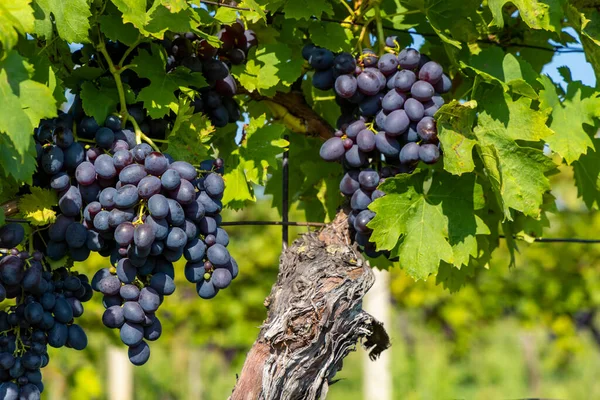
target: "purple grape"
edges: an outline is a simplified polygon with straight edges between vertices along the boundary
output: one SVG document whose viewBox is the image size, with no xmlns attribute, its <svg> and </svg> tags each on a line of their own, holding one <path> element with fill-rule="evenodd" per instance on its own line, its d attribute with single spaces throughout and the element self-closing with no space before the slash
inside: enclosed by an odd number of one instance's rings
<svg viewBox="0 0 600 400">
<path fill-rule="evenodd" d="M 326 49 L 320 48 L 315 48 L 310 54 L 310 56 L 308 60 L 310 65 L 316 70 L 327 70 L 334 66 L 334 56 L 332 52 Z"/>
<path fill-rule="evenodd" d="M 323 91 L 329 90 L 333 88 L 336 80 L 332 69 L 326 70 L 317 70 L 314 74 L 312 80 L 312 85 L 316 88 L 320 90 L 325 90 Z"/>
<path fill-rule="evenodd" d="M 446 93 L 450 91 L 452 87 L 452 82 L 449 77 L 445 74 L 442 74 L 442 76 L 440 80 L 434 85 L 434 88 L 436 92 L 442 94 Z"/>
<path fill-rule="evenodd" d="M 408 97 L 403 93 L 399 91 L 395 90 L 391 90 L 383 97 L 381 105 L 384 111 L 389 113 L 390 112 L 401 109 Z"/>
<path fill-rule="evenodd" d="M 358 179 L 360 184 L 361 189 L 367 191 L 371 191 L 377 188 L 379 184 L 379 173 L 372 169 L 368 168 L 363 170 L 359 173 Z"/>
<path fill-rule="evenodd" d="M 121 170 L 125 167 L 133 163 L 133 156 L 130 151 L 126 150 L 117 150 L 113 155 L 113 163 L 116 169 L 120 171 Z"/>
<path fill-rule="evenodd" d="M 411 142 L 405 145 L 400 152 L 399 159 L 402 164 L 411 164 L 415 163 L 419 161 L 419 156 L 420 146 L 416 143 Z"/>
<path fill-rule="evenodd" d="M 433 117 L 437 111 L 440 107 L 432 100 L 429 101 L 423 104 L 423 108 L 424 108 L 422 116 L 426 116 Z M 433 96 L 436 97 L 438 96 Z"/>
<path fill-rule="evenodd" d="M 429 83 L 425 81 L 416 81 L 411 88 L 411 95 L 416 99 L 422 102 L 426 102 L 430 100 L 435 93 L 433 86 Z"/>
<path fill-rule="evenodd" d="M 387 135 L 382 130 L 375 135 L 376 143 L 377 150 L 378 150 L 384 155 L 390 157 L 398 157 L 400 150 L 400 144 L 395 137 L 391 137 Z"/>
<path fill-rule="evenodd" d="M 148 199 L 161 192 L 162 187 L 161 180 L 155 176 L 150 175 L 150 176 L 145 177 L 138 183 L 137 188 L 139 197 L 143 199 Z"/>
<path fill-rule="evenodd" d="M 95 182 L 96 178 L 96 171 L 93 164 L 89 162 L 85 161 L 78 166 L 75 171 L 75 178 L 80 185 L 90 185 Z"/>
<path fill-rule="evenodd" d="M 372 230 L 366 226 L 375 216 L 375 213 L 372 211 L 367 209 L 360 212 L 356 217 L 354 221 L 353 226 L 357 232 L 364 234 L 369 234 Z"/>
<path fill-rule="evenodd" d="M 428 142 L 437 142 L 437 129 L 435 121 L 432 117 L 425 117 L 418 122 L 417 127 L 417 132 L 419 136 L 423 141 Z"/>
<path fill-rule="evenodd" d="M 336 56 L 334 60 L 334 67 L 338 73 L 345 74 L 349 74 L 354 72 L 356 67 L 356 62 L 353 56 L 350 53 L 344 52 Z"/>
<path fill-rule="evenodd" d="M 94 162 L 94 167 L 98 176 L 105 179 L 110 179 L 116 176 L 116 169 L 113 162 L 113 158 L 107 154 L 103 154 L 98 156 Z"/>
<path fill-rule="evenodd" d="M 348 196 L 352 196 L 360 187 L 360 185 L 358 181 L 359 171 L 355 170 L 349 170 L 344 176 L 340 182 L 340 187 L 339 185 L 340 190 L 344 195 Z"/>
<path fill-rule="evenodd" d="M 127 184 L 118 189 L 114 197 L 115 205 L 122 209 L 131 207 L 135 205 L 139 200 L 139 196 L 137 187 L 131 184 Z"/>
<path fill-rule="evenodd" d="M 133 243 L 133 239 L 135 227 L 131 222 L 123 222 L 117 226 L 114 232 L 114 238 L 116 242 L 119 246 L 125 247 Z"/>
<path fill-rule="evenodd" d="M 383 74 L 387 76 L 392 74 L 396 72 L 399 64 L 398 60 L 394 54 L 390 53 L 386 53 L 379 59 L 378 64 L 379 69 Z"/>
<path fill-rule="evenodd" d="M 419 71 L 419 79 L 428 82 L 433 85 L 440 81 L 442 79 L 443 71 L 441 65 L 433 61 L 429 61 L 422 66 Z"/>
<path fill-rule="evenodd" d="M 418 156 L 424 163 L 429 164 L 433 164 L 438 161 L 440 156 L 440 152 L 438 146 L 434 144 L 424 144 L 420 146 Z"/>
<path fill-rule="evenodd" d="M 345 138 L 347 139 L 343 139 L 343 143 L 344 147 L 345 150 L 349 150 L 354 144 L 353 140 L 349 138 Z"/>
<path fill-rule="evenodd" d="M 340 75 L 335 81 L 335 91 L 340 97 L 345 98 L 349 98 L 353 96 L 357 90 L 357 81 L 355 77 L 351 75 Z"/>
<path fill-rule="evenodd" d="M 407 131 L 404 135 L 404 138 L 406 142 L 416 142 L 420 140 L 420 139 L 417 132 L 417 123 L 415 122 L 411 122 Z"/>
<path fill-rule="evenodd" d="M 424 108 L 423 103 L 413 98 L 409 98 L 404 105 L 404 109 L 408 118 L 412 121 L 419 121 L 423 118 L 424 114 Z"/>
<path fill-rule="evenodd" d="M 357 81 L 358 90 L 364 94 L 372 96 L 378 93 L 381 89 L 380 81 L 379 77 L 375 72 L 374 68 L 367 68 L 358 76 Z"/>
<path fill-rule="evenodd" d="M 386 113 L 382 110 L 378 112 L 375 118 L 375 122 L 376 124 L 379 129 L 383 130 L 385 125 L 385 121 L 387 117 Z"/>
<path fill-rule="evenodd" d="M 362 115 L 366 117 L 370 117 L 374 116 L 379 112 L 381 105 L 381 101 L 383 96 L 379 93 L 375 95 L 365 98 L 359 105 L 359 110 Z"/>
<path fill-rule="evenodd" d="M 374 52 L 370 49 L 363 49 L 362 53 L 363 59 L 362 58 L 363 64 L 366 68 L 376 66 L 378 62 L 378 58 Z"/>
<path fill-rule="evenodd" d="M 152 175 L 159 176 L 163 174 L 167 170 L 169 163 L 165 156 L 159 152 L 152 152 L 144 159 L 144 165 L 147 172 Z"/>
<path fill-rule="evenodd" d="M 360 151 L 357 145 L 353 145 L 345 154 L 344 157 L 345 161 L 349 166 L 357 168 L 365 164 L 366 160 L 366 157 L 364 153 Z"/>
<path fill-rule="evenodd" d="M 367 209 L 369 204 L 372 202 L 370 196 L 370 192 L 367 192 L 359 188 L 353 195 L 351 199 L 351 207 L 353 210 L 360 211 Z"/>
<path fill-rule="evenodd" d="M 405 110 L 397 110 L 390 113 L 387 117 L 385 121 L 385 129 L 386 133 L 390 136 L 398 136 L 405 132 L 408 128 L 410 121 Z"/>
<path fill-rule="evenodd" d="M 125 167 L 120 171 L 119 175 L 119 179 L 122 184 L 128 184 L 137 185 L 142 179 L 148 175 L 143 165 L 137 164 L 132 164 Z"/>
<path fill-rule="evenodd" d="M 335 137 L 329 139 L 321 146 L 320 153 L 320 157 L 326 161 L 333 161 L 337 160 L 343 156 L 345 152 L 345 150 L 342 139 Z"/>
<path fill-rule="evenodd" d="M 418 67 L 420 59 L 420 54 L 416 49 L 408 48 L 401 51 L 398 56 L 399 65 L 404 69 L 413 69 Z"/>
<path fill-rule="evenodd" d="M 376 146 L 375 138 L 375 134 L 369 129 L 363 129 L 358 135 L 356 140 L 358 148 L 363 152 L 367 153 L 374 150 Z"/>
</svg>

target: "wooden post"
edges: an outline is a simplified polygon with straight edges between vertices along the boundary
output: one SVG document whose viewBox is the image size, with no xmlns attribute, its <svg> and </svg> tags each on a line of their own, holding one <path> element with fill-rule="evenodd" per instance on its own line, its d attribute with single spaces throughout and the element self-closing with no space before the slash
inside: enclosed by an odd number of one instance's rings
<svg viewBox="0 0 600 400">
<path fill-rule="evenodd" d="M 127 350 L 114 346 L 110 346 L 107 351 L 108 365 L 108 398 L 112 400 L 133 400 L 133 366 L 128 359 Z"/>
</svg>

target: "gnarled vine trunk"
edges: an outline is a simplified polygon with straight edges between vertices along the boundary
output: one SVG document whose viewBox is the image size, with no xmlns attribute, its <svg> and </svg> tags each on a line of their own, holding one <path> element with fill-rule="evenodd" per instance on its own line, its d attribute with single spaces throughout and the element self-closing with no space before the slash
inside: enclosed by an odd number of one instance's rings
<svg viewBox="0 0 600 400">
<path fill-rule="evenodd" d="M 374 283 L 374 275 L 357 250 L 351 246 L 348 234 L 346 213 L 340 212 L 335 220 L 321 231 L 304 234 L 281 254 L 278 278 L 265 302 L 268 309 L 268 315 L 253 346 L 249 352 L 241 373 L 230 400 L 281 400 L 307 400 L 325 398 L 330 381 L 342 367 L 343 358 L 360 342 L 370 350 L 370 355 L 373 359 L 389 346 L 389 339 L 382 325 L 362 309 L 362 298 Z"/>
</svg>

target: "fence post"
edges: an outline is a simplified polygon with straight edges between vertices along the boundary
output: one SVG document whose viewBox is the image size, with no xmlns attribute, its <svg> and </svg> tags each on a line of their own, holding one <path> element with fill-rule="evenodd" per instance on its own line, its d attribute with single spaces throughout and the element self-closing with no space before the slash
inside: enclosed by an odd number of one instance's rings
<svg viewBox="0 0 600 400">
<path fill-rule="evenodd" d="M 133 367 L 128 358 L 127 350 L 113 346 L 109 346 L 107 352 L 108 364 L 108 398 L 112 400 L 133 400 Z"/>
<path fill-rule="evenodd" d="M 376 361 L 371 361 L 368 356 L 368 352 L 363 352 L 363 400 L 392 400 L 393 396 L 393 389 L 391 361 L 390 351 L 384 351 Z M 391 334 L 391 313 L 390 301 L 391 295 L 389 286 L 390 280 L 388 271 L 375 269 L 374 267 L 373 271 L 375 275 L 375 283 L 372 288 L 368 291 L 363 300 L 363 309 L 369 313 L 378 320 L 381 321 Z"/>
</svg>

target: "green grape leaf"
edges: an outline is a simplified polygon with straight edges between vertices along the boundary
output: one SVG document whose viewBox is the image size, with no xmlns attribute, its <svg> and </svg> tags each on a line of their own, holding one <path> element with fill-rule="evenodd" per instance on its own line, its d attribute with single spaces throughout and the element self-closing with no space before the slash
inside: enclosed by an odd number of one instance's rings
<svg viewBox="0 0 600 400">
<path fill-rule="evenodd" d="M 480 1 L 476 0 L 448 0 L 444 1 L 436 0 L 424 0 L 421 7 L 426 15 L 433 29 L 443 41 L 457 48 L 461 49 L 461 42 L 472 42 L 480 36 L 475 23 L 480 17 L 476 11 L 480 6 Z"/>
<path fill-rule="evenodd" d="M 90 43 L 88 32 L 90 28 L 89 17 L 92 15 L 87 0 L 71 0 L 67 1 L 61 0 L 36 0 L 36 2 L 44 12 L 47 19 L 52 13 L 59 36 L 67 42 L 72 43 Z"/>
<path fill-rule="evenodd" d="M 121 15 L 113 14 L 106 14 L 99 17 L 100 26 L 102 31 L 106 37 L 113 41 L 118 41 L 128 46 L 133 45 L 139 37 L 140 33 L 131 23 L 124 23 Z"/>
<path fill-rule="evenodd" d="M 473 137 L 473 127 L 477 106 L 476 102 L 472 101 L 462 104 L 455 100 L 441 107 L 436 114 L 437 120 L 438 135 L 443 151 L 443 155 L 444 169 L 452 174 L 459 175 L 473 171 L 475 167 L 472 154 L 476 141 Z"/>
<path fill-rule="evenodd" d="M 258 18 L 263 20 L 266 21 L 266 19 L 265 6 L 262 6 L 258 4 L 256 0 L 243 0 L 241 4 L 240 2 L 240 7 L 246 8 L 250 8 L 251 11 L 257 14 Z M 253 19 L 253 22 L 257 22 L 259 20 L 257 19 Z M 248 16 L 246 13 L 246 18 L 248 18 Z"/>
<path fill-rule="evenodd" d="M 431 274 L 436 274 L 441 261 L 459 264 L 468 261 L 468 255 L 477 255 L 477 243 L 475 239 L 477 224 L 473 211 L 473 195 L 475 179 L 473 175 L 458 177 L 445 173 L 434 173 L 431 186 L 427 192 L 422 189 L 427 172 L 420 172 L 408 177 L 402 175 L 388 180 L 380 187 L 387 195 L 370 204 L 370 209 L 377 214 L 368 226 L 374 230 L 370 240 L 376 243 L 378 250 L 391 250 L 392 258 L 398 255 L 400 264 L 414 280 L 425 279 Z M 460 260 L 455 262 L 454 247 Z"/>
<path fill-rule="evenodd" d="M 552 111 L 552 119 L 550 127 L 555 133 L 546 140 L 550 148 L 564 158 L 567 164 L 571 164 L 587 152 L 589 148 L 593 148 L 592 140 L 584 128 L 584 123 L 593 127 L 594 123 L 593 117 L 600 118 L 600 94 L 596 93 L 589 97 L 582 94 L 580 83 L 572 82 L 569 89 L 575 93 L 561 103 L 559 99 L 554 86 L 547 76 L 543 76 L 540 80 L 545 85 L 542 95 L 542 106 Z"/>
<path fill-rule="evenodd" d="M 238 203 L 240 205 L 247 201 L 255 201 L 255 197 L 249 184 L 246 179 L 245 173 L 242 165 L 240 163 L 236 168 L 226 172 L 223 176 L 225 183 L 225 190 L 222 201 L 222 204 L 231 206 Z"/>
<path fill-rule="evenodd" d="M 4 60 L 0 61 L 0 133 L 9 137 L 16 152 L 22 157 L 31 148 L 33 141 L 32 134 L 33 130 L 43 118 L 51 117 L 56 115 L 56 102 L 50 89 L 46 86 L 30 79 L 33 75 L 33 67 L 14 51 L 9 51 Z"/>
<path fill-rule="evenodd" d="M 187 161 L 195 165 L 208 157 L 209 153 L 209 147 L 207 143 L 210 139 L 214 131 L 214 128 L 207 117 L 200 113 L 193 114 L 193 109 L 185 98 L 180 98 L 178 103 L 174 110 L 177 114 L 176 119 L 167 139 L 168 143 L 167 150 L 171 156 L 178 160 Z"/>
<path fill-rule="evenodd" d="M 543 194 L 551 188 L 546 174 L 555 169 L 556 165 L 544 155 L 541 148 L 529 147 L 515 140 L 537 142 L 552 136 L 552 132 L 545 124 L 547 116 L 544 112 L 537 112 L 530 108 L 532 99 L 522 97 L 514 101 L 498 87 L 481 94 L 485 101 L 479 103 L 481 108 L 478 115 L 478 124 L 474 130 L 478 143 L 477 149 L 498 200 L 504 211 L 505 218 L 511 220 L 510 208 L 535 218 L 539 217 Z"/>
<path fill-rule="evenodd" d="M 239 149 L 240 161 L 243 165 L 247 181 L 260 185 L 264 185 L 266 181 L 268 167 L 277 164 L 277 158 L 290 143 L 283 139 L 283 135 L 286 131 L 285 126 L 277 123 L 265 125 L 266 117 L 264 114 L 258 118 L 252 118 L 246 132 L 246 138 Z"/>
<path fill-rule="evenodd" d="M 318 46 L 329 49 L 334 52 L 352 51 L 352 41 L 354 37 L 353 32 L 339 24 L 334 24 L 326 22 L 312 21 L 309 27 L 309 33 L 312 43 Z"/>
<path fill-rule="evenodd" d="M 600 80 L 600 14 L 593 3 L 588 6 L 584 6 L 568 4 L 565 8 L 567 17 L 572 26 L 576 29 L 580 36 L 581 43 L 584 49 L 587 61 L 593 66 L 597 81 Z"/>
<path fill-rule="evenodd" d="M 237 12 L 235 9 L 226 7 L 219 7 L 216 12 L 214 16 L 214 19 L 222 24 L 228 25 L 231 24 L 236 21 L 237 17 Z"/>
<path fill-rule="evenodd" d="M 9 136 L 3 133 L 0 133 L 0 157 L 0 171 L 4 177 L 13 177 L 16 181 L 30 184 L 32 181 L 32 176 L 36 169 L 36 155 L 37 155 L 33 139 L 33 136 L 30 136 L 29 144 L 24 155 L 19 154 L 14 147 L 14 145 Z"/>
<path fill-rule="evenodd" d="M 334 12 L 329 0 L 308 0 L 304 1 L 288 0 L 283 8 L 286 18 L 302 20 L 309 20 L 313 16 L 320 20 L 323 13 L 330 15 Z"/>
<path fill-rule="evenodd" d="M 488 0 L 488 5 L 493 17 L 493 24 L 501 28 L 504 26 L 503 12 L 502 9 L 506 3 L 510 2 L 516 6 L 519 10 L 519 15 L 528 26 L 534 29 L 540 29 L 557 32 L 562 29 L 561 23 L 562 9 L 557 2 L 550 0 Z"/>
<path fill-rule="evenodd" d="M 148 16 L 146 12 L 146 0 L 111 0 L 117 7 L 123 15 L 123 22 L 126 23 L 130 22 L 137 28 L 141 30 L 147 24 L 148 20 Z"/>
<path fill-rule="evenodd" d="M 23 195 L 19 200 L 19 211 L 23 218 L 28 220 L 31 225 L 38 226 L 46 225 L 54 222 L 56 218 L 56 213 L 52 208 L 58 206 L 58 200 L 56 192 L 50 189 L 44 189 L 36 187 L 31 187 L 31 193 Z"/>
<path fill-rule="evenodd" d="M 91 81 L 87 81 L 82 84 L 80 95 L 82 101 L 82 105 L 86 115 L 91 116 L 97 121 L 104 121 L 109 115 L 117 110 L 117 106 L 119 102 L 117 87 L 103 87 L 105 86 L 96 87 Z"/>
<path fill-rule="evenodd" d="M 438 272 L 436 276 L 436 284 L 440 284 L 451 293 L 456 293 L 466 284 L 468 279 L 475 277 L 475 266 L 471 264 L 461 267 L 460 269 L 453 265 L 442 261 L 440 264 Z"/>
<path fill-rule="evenodd" d="M 169 104 L 178 102 L 174 92 L 179 88 L 180 84 L 187 86 L 185 82 L 181 82 L 177 77 L 166 73 L 166 54 L 160 46 L 153 44 L 151 48 L 151 53 L 146 50 L 141 50 L 131 63 L 137 66 L 132 68 L 140 77 L 147 78 L 151 81 L 150 85 L 143 88 L 139 93 L 137 97 L 137 101 L 143 101 L 149 116 L 153 118 L 161 118 L 169 112 Z"/>
<path fill-rule="evenodd" d="M 186 0 L 160 0 L 162 5 L 168 9 L 172 11 L 170 12 L 176 13 L 189 8 L 189 6 Z"/>
<path fill-rule="evenodd" d="M 33 10 L 30 5 L 31 0 L 11 0 L 0 3 L 0 41 L 5 51 L 12 49 L 16 44 L 18 40 L 18 35 L 24 35 L 34 30 L 34 21 Z"/>
<path fill-rule="evenodd" d="M 195 30 L 198 25 L 198 21 L 195 21 L 195 13 L 190 9 L 184 9 L 177 12 L 170 10 L 164 6 L 161 5 L 148 11 L 149 17 L 147 24 L 144 28 L 144 31 L 159 39 L 164 38 L 164 33 L 168 30 L 178 32 L 183 32 Z"/>
<path fill-rule="evenodd" d="M 600 208 L 600 139 L 594 139 L 592 149 L 588 150 L 586 154 L 580 156 L 578 160 L 574 161 L 572 165 L 574 173 L 575 182 L 578 189 L 578 196 L 582 198 L 588 209 Z"/>
</svg>

